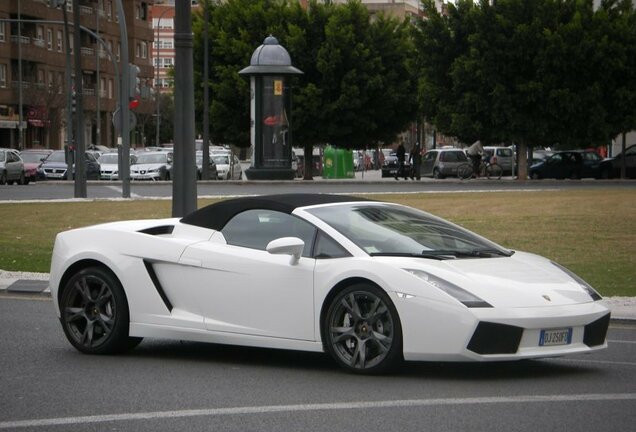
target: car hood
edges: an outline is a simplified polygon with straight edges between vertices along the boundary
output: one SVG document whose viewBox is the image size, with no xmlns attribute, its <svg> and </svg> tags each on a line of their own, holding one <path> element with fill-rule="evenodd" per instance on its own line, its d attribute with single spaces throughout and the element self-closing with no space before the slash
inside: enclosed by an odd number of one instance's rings
<svg viewBox="0 0 636 432">
<path fill-rule="evenodd" d="M 131 166 L 131 169 L 138 170 L 147 170 L 158 169 L 166 166 L 166 164 L 158 163 L 154 163 L 150 164 L 135 164 Z"/>
<path fill-rule="evenodd" d="M 43 162 L 42 164 L 42 168 L 67 168 L 67 164 L 63 162 Z"/>
<path fill-rule="evenodd" d="M 495 307 L 505 308 L 559 306 L 592 302 L 591 296 L 574 280 L 562 270 L 548 260 L 539 256 L 522 252 L 518 252 L 510 257 L 443 260 L 439 261 L 425 259 L 409 258 L 409 267 L 401 263 L 402 268 L 410 268 L 424 271 L 454 284 L 472 293 Z"/>
</svg>

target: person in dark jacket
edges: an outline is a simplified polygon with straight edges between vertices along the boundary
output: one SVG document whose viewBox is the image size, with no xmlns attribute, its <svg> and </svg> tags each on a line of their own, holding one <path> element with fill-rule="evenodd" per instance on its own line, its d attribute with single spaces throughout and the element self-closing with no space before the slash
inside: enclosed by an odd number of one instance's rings
<svg viewBox="0 0 636 432">
<path fill-rule="evenodd" d="M 398 177 L 403 176 L 406 181 L 408 179 L 407 174 L 405 170 L 405 165 L 406 151 L 403 143 L 400 143 L 397 149 L 396 154 L 398 161 L 398 169 L 395 176 L 395 179 L 398 180 Z"/>
</svg>

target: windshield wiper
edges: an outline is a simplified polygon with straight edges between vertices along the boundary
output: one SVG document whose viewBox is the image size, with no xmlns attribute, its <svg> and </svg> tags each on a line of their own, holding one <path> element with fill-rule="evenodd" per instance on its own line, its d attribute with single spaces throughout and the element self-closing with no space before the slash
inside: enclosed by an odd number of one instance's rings
<svg viewBox="0 0 636 432">
<path fill-rule="evenodd" d="M 399 257 L 425 258 L 439 260 L 454 259 L 455 255 L 451 253 L 437 253 L 440 251 L 427 251 L 422 253 L 412 253 L 390 252 L 377 252 L 369 253 L 370 256 L 376 256 Z"/>
</svg>

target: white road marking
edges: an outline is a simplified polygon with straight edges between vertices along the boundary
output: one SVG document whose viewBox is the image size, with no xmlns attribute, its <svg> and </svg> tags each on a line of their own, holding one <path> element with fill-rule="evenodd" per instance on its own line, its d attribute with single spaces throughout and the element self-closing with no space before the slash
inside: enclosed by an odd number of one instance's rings
<svg viewBox="0 0 636 432">
<path fill-rule="evenodd" d="M 123 194 L 122 188 L 117 186 L 109 185 L 110 186 L 105 186 L 106 189 L 109 189 L 114 191 L 118 193 L 119 194 Z M 130 198 L 135 199 L 143 198 L 140 195 L 130 192 Z"/>
<path fill-rule="evenodd" d="M 612 394 L 582 394 L 560 395 L 534 395 L 502 397 L 490 397 L 400 400 L 390 401 L 325 403 L 313 404 L 283 405 L 255 406 L 185 410 L 163 411 L 102 415 L 9 421 L 0 422 L 0 429 L 35 427 L 40 427 L 141 420 L 171 419 L 203 416 L 208 417 L 237 415 L 324 411 L 387 408 L 400 408 L 446 406 L 490 404 L 548 403 L 569 402 L 602 401 L 615 401 L 636 400 L 636 393 L 616 393 Z"/>
<path fill-rule="evenodd" d="M 607 340 L 607 342 L 611 343 L 628 344 L 636 344 L 636 341 L 632 341 L 618 340 Z"/>
</svg>

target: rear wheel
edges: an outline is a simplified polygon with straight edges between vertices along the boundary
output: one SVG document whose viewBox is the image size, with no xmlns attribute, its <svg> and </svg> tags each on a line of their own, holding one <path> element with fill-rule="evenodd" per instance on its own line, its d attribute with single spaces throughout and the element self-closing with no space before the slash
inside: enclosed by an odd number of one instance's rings
<svg viewBox="0 0 636 432">
<path fill-rule="evenodd" d="M 473 173 L 472 165 L 471 165 L 467 163 L 460 165 L 457 169 L 457 175 L 460 179 L 465 180 L 471 178 Z"/>
<path fill-rule="evenodd" d="M 24 172 L 22 172 L 20 178 L 18 182 L 19 185 L 24 185 L 28 184 L 29 181 L 28 180 L 25 176 Z"/>
<path fill-rule="evenodd" d="M 338 364 L 349 371 L 357 373 L 380 373 L 396 365 L 402 358 L 402 334 L 400 321 L 395 307 L 385 292 L 375 286 L 364 284 L 356 284 L 340 292 L 331 302 L 323 323 L 323 334 L 326 348 Z"/>
<path fill-rule="evenodd" d="M 443 179 L 444 177 L 441 173 L 439 169 L 440 168 L 434 168 L 433 173 L 433 178 L 438 179 Z"/>
<path fill-rule="evenodd" d="M 128 337 L 129 327 L 129 312 L 127 300 L 123 289 L 117 278 L 109 271 L 100 267 L 90 267 L 81 270 L 71 277 L 64 287 L 60 299 L 61 323 L 65 334 L 70 343 L 79 351 L 89 354 L 108 354 L 120 352 L 130 349 L 137 345 L 143 339 Z"/>
<path fill-rule="evenodd" d="M 0 173 L 0 185 L 2 185 L 6 184 L 7 180 L 6 172 L 2 171 L 4 172 Z"/>
<path fill-rule="evenodd" d="M 486 174 L 488 179 L 494 178 L 495 179 L 500 179 L 502 176 L 503 170 L 499 164 L 493 163 L 495 164 L 491 164 L 486 167 Z"/>
</svg>

